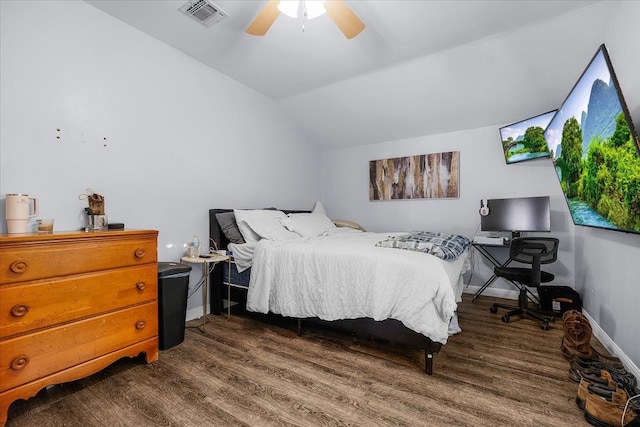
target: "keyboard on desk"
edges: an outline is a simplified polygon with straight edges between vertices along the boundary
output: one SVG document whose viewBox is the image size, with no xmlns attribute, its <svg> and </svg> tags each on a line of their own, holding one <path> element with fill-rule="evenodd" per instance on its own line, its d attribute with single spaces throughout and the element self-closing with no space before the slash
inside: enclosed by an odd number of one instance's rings
<svg viewBox="0 0 640 427">
<path fill-rule="evenodd" d="M 502 246 L 508 244 L 503 237 L 499 237 L 479 236 L 474 236 L 473 241 L 473 243 L 485 245 Z"/>
</svg>

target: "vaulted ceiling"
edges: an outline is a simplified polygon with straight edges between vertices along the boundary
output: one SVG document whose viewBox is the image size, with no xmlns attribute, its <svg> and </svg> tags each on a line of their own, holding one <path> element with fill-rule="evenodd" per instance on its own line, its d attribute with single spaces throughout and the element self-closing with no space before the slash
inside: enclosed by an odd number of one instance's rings
<svg viewBox="0 0 640 427">
<path fill-rule="evenodd" d="M 281 14 L 264 37 L 248 35 L 244 31 L 268 1 L 213 0 L 213 4 L 230 16 L 208 28 L 178 11 L 188 0 L 84 0 L 97 8 L 279 102 L 299 126 L 321 148 L 340 148 L 513 122 L 556 108 L 562 101 L 600 44 L 606 24 L 601 15 L 609 9 L 606 1 L 531 1 L 503 0 L 491 1 L 345 0 L 346 5 L 366 24 L 365 30 L 353 39 L 347 39 L 326 15 L 304 23 Z"/>
</svg>

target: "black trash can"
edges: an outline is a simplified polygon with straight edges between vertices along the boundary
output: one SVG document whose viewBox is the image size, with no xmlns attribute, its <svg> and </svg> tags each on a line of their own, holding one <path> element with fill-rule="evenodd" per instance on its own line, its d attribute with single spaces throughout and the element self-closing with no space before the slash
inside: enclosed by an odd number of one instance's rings
<svg viewBox="0 0 640 427">
<path fill-rule="evenodd" d="M 567 311 L 572 310 L 582 311 L 582 304 L 580 294 L 572 288 L 568 286 L 543 285 L 538 288 L 538 292 L 540 299 L 540 305 L 542 309 L 549 312 L 553 311 L 554 315 L 561 316 Z"/>
<path fill-rule="evenodd" d="M 185 325 L 187 302 L 189 279 L 189 275 L 192 268 L 188 265 L 171 262 L 158 262 L 158 295 L 159 317 L 159 349 L 164 350 L 175 346 L 183 342 L 185 334 Z"/>
</svg>

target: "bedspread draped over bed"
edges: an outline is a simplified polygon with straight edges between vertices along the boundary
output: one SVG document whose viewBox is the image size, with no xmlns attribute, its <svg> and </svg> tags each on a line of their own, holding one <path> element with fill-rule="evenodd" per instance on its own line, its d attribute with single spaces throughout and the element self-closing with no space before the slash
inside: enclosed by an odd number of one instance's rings
<svg viewBox="0 0 640 427">
<path fill-rule="evenodd" d="M 465 250 L 470 246 L 470 240 L 463 236 L 455 234 L 436 233 L 424 231 L 414 231 L 410 233 L 398 236 L 391 236 L 387 239 L 376 243 L 376 246 L 412 250 L 427 253 L 449 261 L 455 260 L 464 253 Z"/>
<path fill-rule="evenodd" d="M 401 321 L 405 326 L 428 337 L 433 341 L 445 344 L 448 337 L 448 326 L 462 295 L 462 275 L 469 267 L 467 252 L 454 261 L 445 261 L 429 254 L 413 251 L 402 251 L 392 248 L 376 247 L 376 243 L 388 238 L 390 233 L 344 232 L 314 238 L 277 241 L 263 239 L 256 244 L 253 256 L 253 265 L 247 300 L 247 310 L 264 313 L 270 312 L 298 318 L 317 317 L 327 321 L 367 317 L 375 320 L 394 319 Z"/>
</svg>

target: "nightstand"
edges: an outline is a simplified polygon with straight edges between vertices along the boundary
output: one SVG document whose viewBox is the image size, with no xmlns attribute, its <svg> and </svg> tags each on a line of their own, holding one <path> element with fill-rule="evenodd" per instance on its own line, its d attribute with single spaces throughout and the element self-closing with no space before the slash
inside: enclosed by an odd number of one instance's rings
<svg viewBox="0 0 640 427">
<path fill-rule="evenodd" d="M 203 298 L 202 302 L 203 308 L 203 321 L 201 329 L 198 327 L 204 334 L 205 324 L 208 320 L 206 306 L 207 308 L 208 283 L 209 271 L 212 267 L 221 262 L 230 262 L 230 256 L 226 255 L 212 254 L 208 257 L 201 256 L 199 257 L 194 257 L 184 256 L 181 258 L 181 262 L 200 264 L 203 270 Z"/>
</svg>

